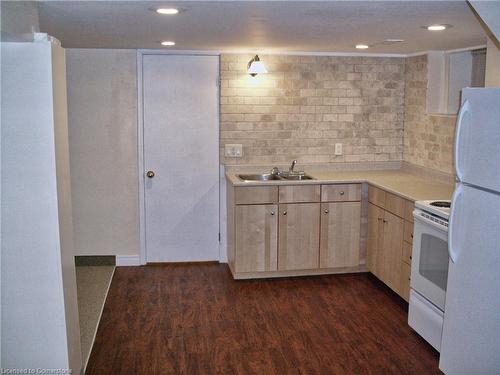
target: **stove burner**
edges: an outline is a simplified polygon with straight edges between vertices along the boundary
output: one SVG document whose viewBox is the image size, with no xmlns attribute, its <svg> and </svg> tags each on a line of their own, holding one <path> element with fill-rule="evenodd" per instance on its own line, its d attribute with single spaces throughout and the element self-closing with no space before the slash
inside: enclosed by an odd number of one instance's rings
<svg viewBox="0 0 500 375">
<path fill-rule="evenodd" d="M 430 203 L 431 207 L 432 206 L 444 208 L 450 208 L 451 204 L 450 202 L 444 201 L 435 201 Z"/>
</svg>

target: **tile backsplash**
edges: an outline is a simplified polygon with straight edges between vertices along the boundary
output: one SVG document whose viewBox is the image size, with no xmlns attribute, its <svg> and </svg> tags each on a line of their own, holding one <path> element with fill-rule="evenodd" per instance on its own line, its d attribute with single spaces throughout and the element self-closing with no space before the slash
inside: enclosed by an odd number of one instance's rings
<svg viewBox="0 0 500 375">
<path fill-rule="evenodd" d="M 270 73 L 251 77 L 246 73 L 246 64 L 253 56 L 228 54 L 221 56 L 221 80 L 220 113 L 221 118 L 220 161 L 226 165 L 257 164 L 263 165 L 284 163 L 296 158 L 301 163 L 334 163 L 338 162 L 399 161 L 403 160 L 403 139 L 405 58 L 367 57 L 260 55 Z M 243 144 L 243 158 L 224 157 L 225 144 Z M 334 155 L 335 143 L 343 143 L 343 155 Z"/>
<path fill-rule="evenodd" d="M 426 115 L 427 68 L 427 55 L 406 58 L 406 67 L 405 78 L 406 82 L 405 97 L 404 145 L 404 161 L 450 174 L 453 174 L 453 144 L 456 116 L 442 115 Z"/>
</svg>

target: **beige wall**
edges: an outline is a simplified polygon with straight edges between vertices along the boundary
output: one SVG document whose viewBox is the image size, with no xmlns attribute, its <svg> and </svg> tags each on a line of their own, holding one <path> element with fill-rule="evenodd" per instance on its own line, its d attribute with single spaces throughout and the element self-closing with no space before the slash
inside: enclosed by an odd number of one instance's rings
<svg viewBox="0 0 500 375">
<path fill-rule="evenodd" d="M 71 174 L 74 232 L 76 255 L 133 255 L 139 253 L 138 188 L 137 155 L 137 97 L 136 74 L 136 50 L 67 49 L 68 105 Z"/>
<path fill-rule="evenodd" d="M 488 87 L 500 87 L 500 49 L 498 45 L 490 38 L 488 38 L 487 45 L 486 63 L 485 86 Z"/>
<path fill-rule="evenodd" d="M 404 58 L 358 57 L 286 56 L 260 56 L 270 73 L 252 78 L 246 72 L 246 65 L 252 55 L 221 55 L 221 162 L 225 164 L 269 164 L 287 162 L 296 158 L 302 163 L 331 162 L 386 161 L 402 160 L 403 105 L 404 101 Z M 224 158 L 224 145 L 234 143 L 243 145 L 243 158 Z M 334 156 L 334 143 L 343 143 L 344 156 Z"/>
<path fill-rule="evenodd" d="M 447 173 L 453 173 L 452 150 L 456 116 L 450 116 L 426 115 L 427 73 L 427 55 L 406 58 L 406 66 L 405 79 L 406 83 L 405 94 L 404 150 L 404 161 L 421 166 Z"/>
<path fill-rule="evenodd" d="M 0 24 L 1 36 L 1 41 L 10 42 L 16 42 L 33 41 L 33 32 L 39 32 L 39 17 L 38 6 L 35 1 L 0 1 L 1 13 L 1 20 Z"/>
</svg>

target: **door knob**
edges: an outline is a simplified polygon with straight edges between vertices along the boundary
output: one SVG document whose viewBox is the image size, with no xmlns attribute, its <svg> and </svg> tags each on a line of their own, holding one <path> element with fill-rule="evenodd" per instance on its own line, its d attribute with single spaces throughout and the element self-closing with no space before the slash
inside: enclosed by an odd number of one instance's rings
<svg viewBox="0 0 500 375">
<path fill-rule="evenodd" d="M 156 175 L 155 174 L 154 172 L 150 170 L 151 171 L 147 171 L 146 174 L 146 175 L 148 178 L 152 178 Z"/>
<path fill-rule="evenodd" d="M 273 211 L 270 212 L 271 215 L 275 215 L 275 212 Z"/>
</svg>

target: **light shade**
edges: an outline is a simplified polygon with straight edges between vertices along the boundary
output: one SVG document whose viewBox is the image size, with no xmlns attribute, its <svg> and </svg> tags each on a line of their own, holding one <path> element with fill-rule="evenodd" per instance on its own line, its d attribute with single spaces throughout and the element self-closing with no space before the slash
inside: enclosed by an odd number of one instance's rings
<svg viewBox="0 0 500 375">
<path fill-rule="evenodd" d="M 257 74 L 268 73 L 268 72 L 264 64 L 256 54 L 255 57 L 251 60 L 249 62 L 247 66 L 247 72 L 252 76 L 256 76 Z"/>
</svg>

